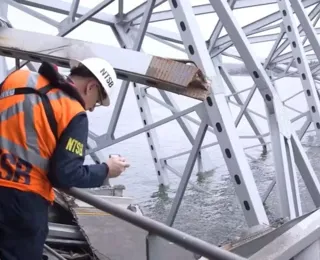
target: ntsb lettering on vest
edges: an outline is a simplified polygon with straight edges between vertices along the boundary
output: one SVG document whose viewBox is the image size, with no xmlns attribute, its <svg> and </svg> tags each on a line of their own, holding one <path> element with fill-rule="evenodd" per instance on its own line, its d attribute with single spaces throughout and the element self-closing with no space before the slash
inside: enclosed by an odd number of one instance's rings
<svg viewBox="0 0 320 260">
<path fill-rule="evenodd" d="M 26 185 L 30 185 L 30 173 L 32 170 L 32 164 L 19 158 L 12 154 L 8 152 L 6 152 L 1 149 L 0 150 L 0 179 L 2 179 L 14 182 L 18 182 Z"/>
</svg>

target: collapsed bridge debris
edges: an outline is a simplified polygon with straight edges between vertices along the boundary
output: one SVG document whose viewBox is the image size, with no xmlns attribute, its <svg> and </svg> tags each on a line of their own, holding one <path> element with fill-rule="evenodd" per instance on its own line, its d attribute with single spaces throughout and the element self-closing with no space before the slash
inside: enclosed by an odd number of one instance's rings
<svg viewBox="0 0 320 260">
<path fill-rule="evenodd" d="M 61 258 L 55 258 L 52 252 L 58 253 L 67 259 L 96 260 L 120 260 L 125 259 L 138 260 L 145 259 L 145 255 L 147 248 L 146 240 L 148 233 L 140 228 L 92 206 L 60 191 L 55 190 L 56 197 L 55 204 L 55 210 L 60 207 L 64 212 L 60 212 L 60 223 L 56 223 L 50 222 L 49 226 L 51 231 L 46 242 L 50 249 L 45 249 L 45 254 L 50 255 L 49 259 L 55 260 Z M 133 198 L 120 196 L 114 196 L 112 189 L 118 189 L 114 186 L 97 190 L 90 190 L 89 193 L 111 203 L 128 210 L 132 211 L 138 215 L 143 215 L 141 208 L 133 202 Z M 164 239 L 160 239 L 159 242 L 164 250 L 163 255 L 164 259 L 172 259 L 195 260 L 193 253 Z M 61 224 L 61 217 L 64 216 L 63 224 Z M 57 243 L 58 239 L 62 243 Z"/>
</svg>

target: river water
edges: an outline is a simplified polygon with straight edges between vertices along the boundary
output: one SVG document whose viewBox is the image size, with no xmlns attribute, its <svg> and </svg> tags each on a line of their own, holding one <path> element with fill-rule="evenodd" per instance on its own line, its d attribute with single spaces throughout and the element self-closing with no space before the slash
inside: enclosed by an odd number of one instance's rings
<svg viewBox="0 0 320 260">
<path fill-rule="evenodd" d="M 218 145 L 206 149 L 210 159 L 205 161 L 205 165 L 213 170 L 205 174 L 197 175 L 197 167 L 194 169 L 191 180 L 207 192 L 202 192 L 189 185 L 187 189 L 173 227 L 215 244 L 219 244 L 240 234 L 247 227 L 226 166 Z M 146 216 L 163 222 L 167 217 L 180 180 L 177 176 L 169 171 L 170 186 L 166 189 L 159 188 L 157 179 L 145 134 L 142 134 L 101 151 L 106 156 L 110 153 L 120 153 L 130 161 L 131 167 L 117 179 L 111 180 L 111 184 L 122 184 L 126 185 L 125 196 L 133 196 L 142 208 Z M 245 150 L 258 188 L 261 196 L 274 178 L 274 169 L 270 144 L 267 155 L 262 155 L 262 147 Z M 190 149 L 191 145 L 177 123 L 172 122 L 157 128 L 157 132 L 161 155 L 166 156 Z M 140 117 L 132 87 L 130 86 L 116 131 L 116 138 L 137 129 L 142 126 Z M 113 107 L 109 109 L 101 108 L 89 115 L 91 129 L 100 134 L 106 131 Z M 320 149 L 317 145 L 313 132 L 308 132 L 302 141 L 318 176 L 320 171 L 318 164 Z M 299 79 L 288 78 L 277 81 L 277 88 L 282 100 L 302 89 Z M 279 217 L 276 188 L 271 193 L 266 203 L 266 209 L 271 222 Z M 154 122 L 170 115 L 170 111 L 148 98 Z M 298 173 L 303 208 L 304 212 L 311 210 L 314 206 Z M 248 108 L 265 116 L 264 107 L 261 101 L 260 94 L 256 93 Z M 301 94 L 287 104 L 301 111 L 306 111 L 305 97 Z M 176 169 L 182 173 L 187 161 L 187 156 L 182 156 L 167 162 Z M 248 77 L 238 77 L 232 77 L 239 90 L 252 86 L 252 80 Z M 237 128 L 240 136 L 252 135 L 251 129 L 244 119 Z M 174 96 L 178 103 L 180 108 L 187 108 L 197 102 L 180 96 Z M 255 116 L 263 134 L 268 132 L 266 120 Z M 243 146 L 247 147 L 258 143 L 257 139 L 241 139 Z M 216 140 L 212 133 L 207 132 L 204 144 L 210 143 Z M 234 119 L 240 110 L 231 105 L 230 108 Z M 291 118 L 297 115 L 297 113 L 287 109 L 287 114 Z M 297 129 L 305 121 L 301 120 L 292 125 Z M 148 93 L 158 96 L 156 89 L 148 89 Z M 192 128 L 196 131 L 197 126 L 191 123 Z M 241 96 L 246 97 L 248 91 Z"/>
</svg>

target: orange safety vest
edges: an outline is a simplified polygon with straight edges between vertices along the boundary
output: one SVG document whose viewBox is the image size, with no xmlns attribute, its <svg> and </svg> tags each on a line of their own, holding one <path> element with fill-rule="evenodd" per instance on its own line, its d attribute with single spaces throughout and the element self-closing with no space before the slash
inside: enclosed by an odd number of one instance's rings
<svg viewBox="0 0 320 260">
<path fill-rule="evenodd" d="M 50 86 L 49 81 L 38 73 L 25 70 L 17 70 L 8 76 L 2 84 L 0 91 L 0 186 L 15 188 L 19 190 L 33 192 L 39 194 L 47 200 L 53 203 L 54 197 L 54 191 L 47 177 L 49 162 L 56 146 L 56 142 L 73 117 L 84 110 L 81 104 L 76 100 L 67 95 L 64 91 Z"/>
</svg>

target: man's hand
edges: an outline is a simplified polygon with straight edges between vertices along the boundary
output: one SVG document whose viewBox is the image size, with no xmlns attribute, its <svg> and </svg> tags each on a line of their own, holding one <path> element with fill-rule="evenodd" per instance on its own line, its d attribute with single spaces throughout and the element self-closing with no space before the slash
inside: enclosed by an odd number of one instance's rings
<svg viewBox="0 0 320 260">
<path fill-rule="evenodd" d="M 130 166 L 129 163 L 126 162 L 126 159 L 120 156 L 113 156 L 106 161 L 108 162 L 106 162 L 109 168 L 108 178 L 114 178 L 119 176 L 123 171 Z"/>
</svg>

